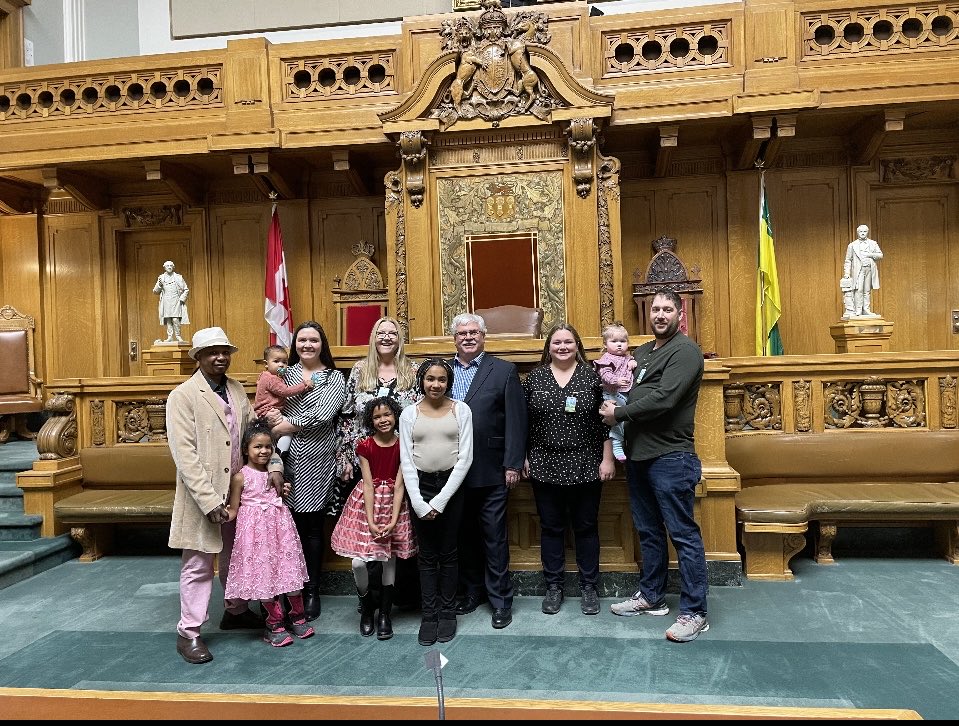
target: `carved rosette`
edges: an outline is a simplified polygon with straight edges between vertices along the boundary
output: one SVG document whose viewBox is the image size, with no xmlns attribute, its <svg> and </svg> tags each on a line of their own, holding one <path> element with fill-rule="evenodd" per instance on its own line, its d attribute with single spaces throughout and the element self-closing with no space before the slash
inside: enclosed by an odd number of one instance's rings
<svg viewBox="0 0 959 726">
<path fill-rule="evenodd" d="M 618 159 L 600 155 L 597 176 L 600 192 L 597 196 L 599 233 L 598 245 L 599 263 L 600 315 L 602 327 L 611 324 L 614 320 L 614 283 L 615 269 L 610 222 L 609 200 L 612 198 L 619 202 L 619 179 L 620 163 Z"/>
<path fill-rule="evenodd" d="M 801 380 L 793 382 L 793 391 L 796 431 L 801 432 L 810 432 L 812 424 L 811 395 L 811 381 Z"/>
<path fill-rule="evenodd" d="M 405 206 L 403 202 L 403 182 L 398 170 L 386 174 L 384 181 L 386 189 L 386 207 L 388 212 L 395 214 L 395 285 L 396 307 L 395 316 L 403 328 L 406 338 L 409 339 L 409 311 L 405 222 Z"/>
<path fill-rule="evenodd" d="M 154 442 L 167 442 L 165 413 L 166 399 L 157 397 L 146 399 L 145 406 L 147 414 L 149 427 L 149 441 Z"/>
<path fill-rule="evenodd" d="M 959 424 L 959 416 L 957 416 L 957 379 L 947 374 L 946 378 L 939 378 L 940 394 L 940 413 L 941 427 L 944 429 L 955 429 Z"/>
<path fill-rule="evenodd" d="M 148 415 L 145 403 L 141 401 L 123 401 L 116 404 L 117 443 L 138 443 L 149 440 L 150 428 Z"/>
<path fill-rule="evenodd" d="M 103 446 L 105 442 L 104 407 L 104 402 L 101 400 L 92 400 L 90 403 L 91 425 L 92 433 L 92 444 L 95 446 Z"/>
<path fill-rule="evenodd" d="M 60 391 L 46 401 L 44 408 L 50 415 L 41 428 L 37 436 L 37 446 L 40 460 L 58 459 L 77 455 L 77 441 L 78 429 L 74 395 Z"/>
<path fill-rule="evenodd" d="M 419 208 L 423 203 L 425 188 L 425 163 L 428 141 L 421 131 L 403 131 L 397 144 L 400 150 L 407 191 L 411 202 L 415 208 Z"/>
<path fill-rule="evenodd" d="M 582 198 L 589 196 L 594 178 L 594 167 L 597 127 L 591 118 L 572 119 L 566 131 L 569 136 L 569 144 L 573 165 L 573 180 L 576 185 L 577 194 Z"/>
</svg>

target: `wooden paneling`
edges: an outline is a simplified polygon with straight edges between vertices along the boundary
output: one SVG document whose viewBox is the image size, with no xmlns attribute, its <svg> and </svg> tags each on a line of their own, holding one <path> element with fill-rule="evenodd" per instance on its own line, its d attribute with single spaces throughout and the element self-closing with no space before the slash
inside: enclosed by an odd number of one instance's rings
<svg viewBox="0 0 959 726">
<path fill-rule="evenodd" d="M 59 378 L 103 376 L 104 328 L 101 315 L 102 277 L 99 251 L 98 218 L 94 213 L 48 217 L 45 221 L 46 255 L 43 342 L 47 356 L 47 376 Z M 115 336 L 115 328 L 109 335 Z"/>
<path fill-rule="evenodd" d="M 786 354 L 812 354 L 834 352 L 834 343 L 829 333 L 829 325 L 839 319 L 843 310 L 839 286 L 845 252 L 848 211 L 846 192 L 846 175 L 842 170 L 826 169 L 767 174 L 767 200 L 772 220 L 783 307 L 780 329 Z"/>
<path fill-rule="evenodd" d="M 211 215 L 211 248 L 215 259 L 220 259 L 220 277 L 213 286 L 214 310 L 221 311 L 211 321 L 197 321 L 192 330 L 210 325 L 222 327 L 239 351 L 234 355 L 231 372 L 238 373 L 251 372 L 258 369 L 257 361 L 269 339 L 269 329 L 264 319 L 265 254 L 270 218 L 270 206 L 264 205 L 217 208 Z"/>
<path fill-rule="evenodd" d="M 35 317 L 39 326 L 41 315 L 40 282 L 39 276 L 40 261 L 37 215 L 20 215 L 18 216 L 0 216 L 0 305 L 11 305 L 24 314 Z"/>
<path fill-rule="evenodd" d="M 631 333 L 636 334 L 642 330 L 637 309 L 632 297 L 632 289 L 634 274 L 638 269 L 642 275 L 652 256 L 651 241 L 656 238 L 654 190 L 647 184 L 624 183 L 622 189 L 621 217 L 622 233 L 621 273 L 623 292 L 624 323 Z"/>
<path fill-rule="evenodd" d="M 893 351 L 946 350 L 959 348 L 959 337 L 951 331 L 951 310 L 959 308 L 959 282 L 956 277 L 959 258 L 959 209 L 955 184 L 915 187 L 875 189 L 872 197 L 875 225 L 870 225 L 870 237 L 877 240 L 885 256 L 879 263 L 881 288 L 873 293 L 871 308 L 896 324 L 889 345 Z"/>
</svg>

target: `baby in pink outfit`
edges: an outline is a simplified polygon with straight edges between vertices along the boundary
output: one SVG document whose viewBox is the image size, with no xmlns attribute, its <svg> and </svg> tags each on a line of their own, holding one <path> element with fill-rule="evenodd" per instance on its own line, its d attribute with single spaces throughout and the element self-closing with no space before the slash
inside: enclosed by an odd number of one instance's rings
<svg viewBox="0 0 959 726">
<path fill-rule="evenodd" d="M 258 418 L 266 418 L 271 412 L 276 411 L 282 414 L 286 399 L 301 394 L 312 387 L 312 382 L 302 382 L 292 385 L 287 385 L 281 376 L 288 365 L 288 353 L 284 347 L 277 345 L 270 345 L 264 351 L 265 370 L 261 373 L 257 381 L 256 392 L 253 407 Z M 292 436 L 282 436 L 277 442 L 277 450 L 282 454 L 288 450 L 292 440 Z"/>
<path fill-rule="evenodd" d="M 602 332 L 606 352 L 592 364 L 602 380 L 604 391 L 604 399 L 617 401 L 617 405 L 625 405 L 628 393 L 633 386 L 633 372 L 637 366 L 637 362 L 628 352 L 628 333 L 623 325 L 615 323 L 605 327 Z M 610 437 L 615 458 L 622 463 L 626 459 L 623 443 L 624 435 L 622 422 L 610 428 Z"/>
</svg>

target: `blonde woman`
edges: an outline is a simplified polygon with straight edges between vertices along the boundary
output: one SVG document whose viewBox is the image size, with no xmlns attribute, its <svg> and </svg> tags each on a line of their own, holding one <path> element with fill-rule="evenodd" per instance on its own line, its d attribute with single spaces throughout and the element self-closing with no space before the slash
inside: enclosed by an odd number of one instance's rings
<svg viewBox="0 0 959 726">
<path fill-rule="evenodd" d="M 417 388 L 416 375 L 417 367 L 405 357 L 403 330 L 395 318 L 383 317 L 377 320 L 371 331 L 367 356 L 354 364 L 347 382 L 346 397 L 340 422 L 337 458 L 337 468 L 340 478 L 348 482 L 356 481 L 360 473 L 359 464 L 356 454 L 356 446 L 364 438 L 375 433 L 366 430 L 363 421 L 365 407 L 373 398 L 385 397 L 392 398 L 403 408 L 419 401 L 422 397 Z"/>
</svg>

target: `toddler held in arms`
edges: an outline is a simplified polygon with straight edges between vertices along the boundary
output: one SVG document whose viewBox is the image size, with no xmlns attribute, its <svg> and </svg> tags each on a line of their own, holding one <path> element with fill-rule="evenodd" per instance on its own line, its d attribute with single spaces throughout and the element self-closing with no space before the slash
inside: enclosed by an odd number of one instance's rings
<svg viewBox="0 0 959 726">
<path fill-rule="evenodd" d="M 625 405 L 628 393 L 633 386 L 633 373 L 638 364 L 628 351 L 628 332 L 622 324 L 614 323 L 605 327 L 602 332 L 606 352 L 592 364 L 602 380 L 604 392 L 604 400 L 614 400 L 617 406 Z M 610 439 L 612 443 L 614 456 L 618 462 L 625 462 L 626 456 L 623 445 L 623 423 L 610 427 Z"/>
<path fill-rule="evenodd" d="M 312 381 L 288 385 L 284 381 L 282 376 L 288 364 L 288 352 L 283 346 L 271 345 L 264 350 L 265 369 L 260 375 L 257 381 L 256 392 L 253 407 L 258 418 L 266 418 L 274 411 L 282 415 L 286 399 L 301 394 L 313 386 Z M 277 451 L 282 455 L 288 451 L 292 440 L 292 436 L 286 435 L 277 439 Z"/>
</svg>

